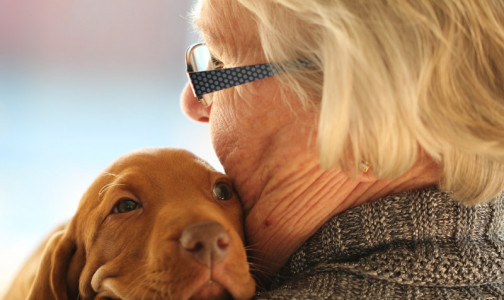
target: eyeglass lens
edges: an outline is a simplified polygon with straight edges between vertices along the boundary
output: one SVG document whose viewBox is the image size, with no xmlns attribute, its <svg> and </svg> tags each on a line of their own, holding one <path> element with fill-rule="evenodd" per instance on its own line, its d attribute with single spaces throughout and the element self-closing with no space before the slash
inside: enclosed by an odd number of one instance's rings
<svg viewBox="0 0 504 300">
<path fill-rule="evenodd" d="M 196 72 L 211 70 L 212 68 L 212 62 L 211 55 L 207 47 L 203 44 L 199 44 L 194 47 L 191 51 L 189 55 L 190 55 L 190 63 L 191 63 L 193 67 L 193 71 Z"/>
</svg>

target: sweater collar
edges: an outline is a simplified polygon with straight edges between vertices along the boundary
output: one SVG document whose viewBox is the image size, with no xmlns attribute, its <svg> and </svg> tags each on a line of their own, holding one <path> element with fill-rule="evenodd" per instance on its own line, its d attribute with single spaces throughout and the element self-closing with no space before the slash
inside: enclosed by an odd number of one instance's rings
<svg viewBox="0 0 504 300">
<path fill-rule="evenodd" d="M 342 268 L 362 275 L 405 284 L 450 286 L 489 283 L 500 280 L 504 277 L 504 193 L 488 204 L 468 207 L 450 198 L 449 194 L 432 187 L 388 196 L 372 202 L 348 210 L 332 218 L 293 254 L 280 273 L 281 281 L 303 273 L 316 272 L 320 269 Z M 478 272 L 483 266 L 486 271 Z"/>
</svg>

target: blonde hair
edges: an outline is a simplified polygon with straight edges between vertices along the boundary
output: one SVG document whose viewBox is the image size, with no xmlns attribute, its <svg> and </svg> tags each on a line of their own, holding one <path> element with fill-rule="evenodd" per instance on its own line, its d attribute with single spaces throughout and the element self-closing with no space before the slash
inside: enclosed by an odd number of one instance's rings
<svg viewBox="0 0 504 300">
<path fill-rule="evenodd" d="M 316 67 L 310 70 L 290 73 L 279 78 L 286 87 L 299 95 L 303 105 L 316 105 L 320 110 L 318 141 L 322 167 L 329 168 L 345 164 L 345 157 L 363 158 L 372 164 L 374 175 L 379 178 L 396 178 L 409 170 L 418 159 L 420 151 L 424 152 L 444 168 L 440 187 L 453 193 L 455 198 L 469 204 L 489 201 L 504 189 L 504 5 L 502 0 L 375 0 L 371 1 L 355 0 L 238 0 L 255 18 L 264 53 L 268 61 L 280 62 L 299 58 L 310 59 Z M 359 168 L 357 158 L 354 167 Z"/>
</svg>

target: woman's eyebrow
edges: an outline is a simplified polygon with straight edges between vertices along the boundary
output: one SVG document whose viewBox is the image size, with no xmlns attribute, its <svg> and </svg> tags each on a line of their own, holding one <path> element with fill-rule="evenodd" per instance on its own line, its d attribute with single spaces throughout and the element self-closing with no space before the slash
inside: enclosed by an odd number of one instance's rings
<svg viewBox="0 0 504 300">
<path fill-rule="evenodd" d="M 212 28 L 213 26 L 208 22 L 203 21 L 201 18 L 194 18 L 193 20 L 193 24 L 196 29 L 200 32 L 200 35 L 206 38 L 208 38 L 212 36 Z"/>
<path fill-rule="evenodd" d="M 219 36 L 219 32 L 215 25 L 210 22 L 206 21 L 203 21 L 199 18 L 195 18 L 193 21 L 194 26 L 198 30 L 200 34 L 200 38 L 206 43 L 209 48 L 211 48 L 216 45 L 214 42 L 219 41 L 218 45 L 226 42 L 223 40 L 219 40 L 217 37 Z"/>
<path fill-rule="evenodd" d="M 205 26 L 206 27 L 199 16 L 194 16 L 192 20 L 192 23 L 195 28 L 201 31 L 202 29 L 203 31 Z"/>
</svg>

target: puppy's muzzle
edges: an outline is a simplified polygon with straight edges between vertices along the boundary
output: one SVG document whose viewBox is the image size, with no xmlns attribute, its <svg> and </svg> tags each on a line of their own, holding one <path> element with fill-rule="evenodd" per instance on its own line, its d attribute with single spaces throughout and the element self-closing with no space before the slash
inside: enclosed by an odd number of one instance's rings
<svg viewBox="0 0 504 300">
<path fill-rule="evenodd" d="M 215 265 L 225 257 L 228 253 L 230 238 L 226 230 L 219 223 L 213 222 L 208 223 L 201 223 L 188 226 L 183 231 L 180 239 L 180 243 L 184 250 L 190 253 L 195 260 L 204 265 L 211 267 Z"/>
</svg>

